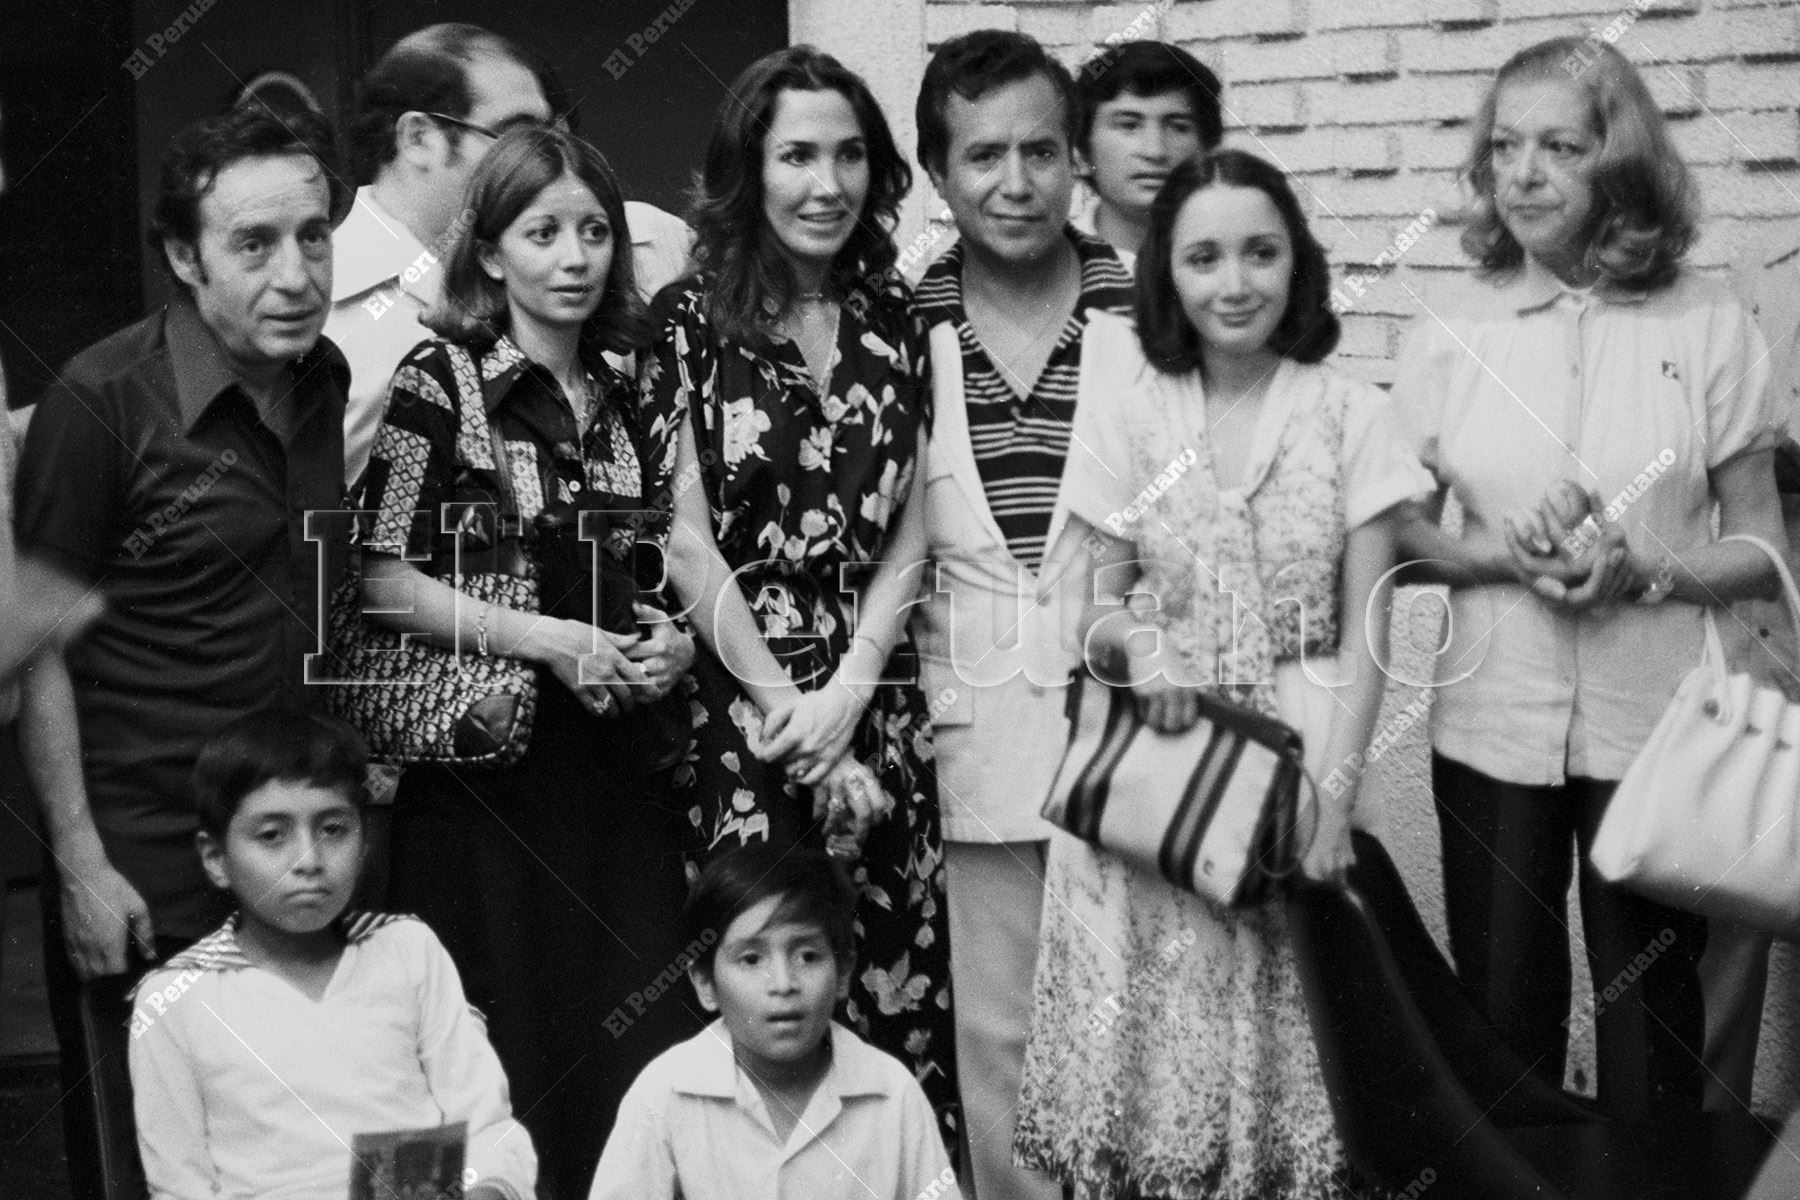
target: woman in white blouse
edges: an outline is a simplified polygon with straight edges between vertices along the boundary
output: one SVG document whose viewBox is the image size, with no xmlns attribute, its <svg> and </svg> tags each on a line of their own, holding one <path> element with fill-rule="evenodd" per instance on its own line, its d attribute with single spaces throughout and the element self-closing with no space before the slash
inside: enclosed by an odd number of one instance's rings
<svg viewBox="0 0 1800 1200">
<path fill-rule="evenodd" d="M 1724 290 L 1681 265 L 1695 231 L 1693 186 L 1651 97 L 1630 63 L 1607 44 L 1557 38 L 1519 52 L 1501 68 L 1478 113 L 1468 172 L 1475 203 L 1462 243 L 1481 268 L 1455 303 L 1427 302 L 1403 353 L 1394 396 L 1426 463 L 1463 510 L 1460 533 L 1439 527 L 1437 511 L 1420 512 L 1402 528 L 1402 559 L 1429 560 L 1420 575 L 1449 583 L 1452 626 L 1439 664 L 1431 733 L 1451 944 L 1460 973 L 1525 1062 L 1560 1084 L 1571 1020 L 1569 942 L 1564 902 L 1577 849 L 1585 949 L 1594 984 L 1599 1103 L 1623 1119 L 1699 1107 L 1702 1009 L 1696 968 L 1705 922 L 1604 883 L 1585 857 L 1613 789 L 1701 652 L 1702 607 L 1764 592 L 1771 572 L 1754 547 L 1716 542 L 1713 531 L 1782 535 L 1770 453 L 1783 423 L 1765 394 L 1765 348 L 1754 324 Z"/>
</svg>

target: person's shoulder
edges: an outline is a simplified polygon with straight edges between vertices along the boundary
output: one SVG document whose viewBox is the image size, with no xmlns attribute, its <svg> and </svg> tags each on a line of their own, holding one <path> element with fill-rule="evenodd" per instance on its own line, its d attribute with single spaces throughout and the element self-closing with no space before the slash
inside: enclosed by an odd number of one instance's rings
<svg viewBox="0 0 1800 1200">
<path fill-rule="evenodd" d="M 58 373 L 59 381 L 100 393 L 116 382 L 139 378 L 160 367 L 167 368 L 167 347 L 163 331 L 164 311 L 159 310 L 110 334 L 73 355 Z"/>
<path fill-rule="evenodd" d="M 691 240 L 693 231 L 681 217 L 644 201 L 628 200 L 624 202 L 627 222 L 633 242 L 671 238 Z"/>
<path fill-rule="evenodd" d="M 899 1097 L 921 1088 L 910 1069 L 896 1057 L 866 1041 L 853 1030 L 834 1021 L 831 1027 L 832 1053 L 844 1080 L 855 1090 L 872 1092 Z"/>
<path fill-rule="evenodd" d="M 1729 324 L 1739 319 L 1750 321 L 1748 309 L 1727 278 L 1698 271 L 1683 265 L 1668 285 L 1649 293 L 1643 300 L 1646 310 L 1667 318 L 1700 323 L 1694 327 L 1715 327 L 1714 322 L 1722 319 Z"/>
</svg>

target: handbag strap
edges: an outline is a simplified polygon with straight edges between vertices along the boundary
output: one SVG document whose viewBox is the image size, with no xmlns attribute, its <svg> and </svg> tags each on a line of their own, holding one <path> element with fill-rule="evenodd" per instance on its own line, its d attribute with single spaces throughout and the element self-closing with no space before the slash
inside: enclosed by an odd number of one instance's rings
<svg viewBox="0 0 1800 1200">
<path fill-rule="evenodd" d="M 1800 634 L 1800 589 L 1782 554 L 1766 540 L 1756 535 L 1739 533 L 1719 537 L 1718 542 L 1739 541 L 1755 546 L 1771 562 L 1782 585 L 1784 604 L 1793 628 Z M 1725 684 L 1729 673 L 1713 607 L 1709 606 L 1704 609 L 1705 646 L 1702 665 L 1710 665 L 1713 681 L 1713 695 L 1722 705 L 1726 692 Z M 1720 720 L 1729 719 L 1721 707 Z"/>
<path fill-rule="evenodd" d="M 1722 536 L 1718 542 L 1738 541 L 1750 544 L 1762 552 L 1771 562 L 1781 583 L 1788 614 L 1796 629 L 1800 631 L 1800 588 L 1786 561 L 1785 556 L 1766 540 L 1756 535 L 1739 533 Z"/>
</svg>

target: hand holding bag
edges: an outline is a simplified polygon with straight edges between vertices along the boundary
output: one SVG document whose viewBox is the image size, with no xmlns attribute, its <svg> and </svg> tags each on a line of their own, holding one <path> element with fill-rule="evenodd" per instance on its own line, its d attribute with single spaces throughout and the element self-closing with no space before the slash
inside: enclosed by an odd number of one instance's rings
<svg viewBox="0 0 1800 1200">
<path fill-rule="evenodd" d="M 1282 722 L 1200 690 L 1197 694 L 1200 716 L 1194 727 L 1177 734 L 1160 733 L 1141 720 L 1130 688 L 1109 686 L 1079 669 L 1072 675 L 1067 704 L 1071 725 L 1070 739 L 1041 816 L 1060 828 L 1178 886 L 1224 906 L 1251 906 L 1275 897 L 1281 883 L 1294 874 L 1304 853 L 1298 829 L 1299 789 L 1305 776 L 1301 735 Z"/>
<path fill-rule="evenodd" d="M 1729 672 L 1713 610 L 1706 610 L 1702 661 L 1688 676 L 1614 792 L 1589 857 L 1602 877 L 1672 906 L 1790 936 L 1800 931 L 1800 707 L 1775 688 L 1761 685 L 1747 672 Z M 1745 541 L 1757 547 L 1776 565 L 1790 618 L 1800 621 L 1800 590 L 1780 553 L 1761 538 L 1732 534 L 1720 541 Z"/>
<path fill-rule="evenodd" d="M 372 759 L 383 762 L 502 767 L 516 762 L 527 750 L 537 699 L 537 667 L 524 659 L 474 652 L 474 647 L 444 648 L 371 622 L 362 613 L 359 569 L 332 598 L 326 643 L 337 675 L 325 692 L 326 708 L 356 727 L 367 741 Z M 459 604 L 539 612 L 539 585 L 522 544 L 521 517 L 504 442 L 488 417 L 480 390 L 478 365 L 457 372 L 459 421 L 485 428 L 492 451 L 500 498 L 496 520 L 489 525 L 495 510 L 487 503 L 459 504 L 458 528 L 487 533 L 493 570 L 453 573 L 444 580 L 459 592 Z M 453 354 L 468 353 L 458 345 Z"/>
</svg>

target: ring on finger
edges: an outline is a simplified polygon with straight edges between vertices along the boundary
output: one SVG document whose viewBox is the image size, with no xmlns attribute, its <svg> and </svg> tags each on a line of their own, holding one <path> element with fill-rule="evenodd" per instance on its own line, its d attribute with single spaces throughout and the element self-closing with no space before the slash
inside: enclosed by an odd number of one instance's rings
<svg viewBox="0 0 1800 1200">
<path fill-rule="evenodd" d="M 593 699 L 593 708 L 596 714 L 603 714 L 611 708 L 612 698 L 608 692 L 601 692 Z"/>
</svg>

